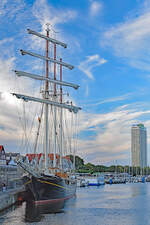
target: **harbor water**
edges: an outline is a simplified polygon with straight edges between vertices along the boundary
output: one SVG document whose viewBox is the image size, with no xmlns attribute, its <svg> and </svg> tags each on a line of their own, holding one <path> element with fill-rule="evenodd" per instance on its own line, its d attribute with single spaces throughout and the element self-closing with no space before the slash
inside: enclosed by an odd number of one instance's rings
<svg viewBox="0 0 150 225">
<path fill-rule="evenodd" d="M 55 214 L 45 214 L 41 215 L 29 204 L 24 203 L 20 206 L 14 206 L 10 209 L 1 213 L 0 216 L 0 225 L 24 225 L 35 224 L 50 225 L 150 225 L 150 183 L 130 183 L 128 184 L 123 184 L 105 185 L 97 187 L 86 187 L 77 189 L 77 194 L 75 198 L 68 201 L 63 211 L 59 213 Z M 34 222 L 26 222 L 29 221 L 31 215 Z"/>
</svg>

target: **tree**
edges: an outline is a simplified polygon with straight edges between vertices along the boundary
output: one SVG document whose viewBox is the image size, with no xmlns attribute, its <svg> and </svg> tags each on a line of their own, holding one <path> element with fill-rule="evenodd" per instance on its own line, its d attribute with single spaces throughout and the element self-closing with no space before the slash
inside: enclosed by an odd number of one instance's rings
<svg viewBox="0 0 150 225">
<path fill-rule="evenodd" d="M 84 167 L 84 160 L 78 156 L 75 156 L 75 168 L 77 169 L 82 168 L 83 165 Z M 73 155 L 69 155 L 70 159 L 72 162 L 73 164 Z"/>
</svg>

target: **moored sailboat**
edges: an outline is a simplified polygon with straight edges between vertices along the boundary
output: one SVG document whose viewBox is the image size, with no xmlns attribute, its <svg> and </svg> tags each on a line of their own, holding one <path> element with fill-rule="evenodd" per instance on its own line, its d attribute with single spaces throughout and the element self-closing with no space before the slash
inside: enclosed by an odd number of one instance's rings
<svg viewBox="0 0 150 225">
<path fill-rule="evenodd" d="M 42 76 L 29 73 L 22 71 L 15 70 L 16 75 L 26 77 L 37 80 L 41 80 L 45 82 L 45 88 L 42 92 L 42 98 L 35 97 L 16 93 L 11 93 L 16 97 L 25 101 L 29 101 L 36 102 L 42 104 L 41 116 L 39 118 L 38 122 L 39 122 L 37 134 L 35 143 L 33 151 L 33 154 L 29 154 L 25 157 L 21 157 L 17 159 L 18 165 L 22 167 L 27 173 L 23 178 L 29 200 L 34 202 L 36 205 L 47 208 L 49 212 L 57 212 L 64 207 L 64 201 L 74 196 L 76 191 L 76 180 L 73 172 L 75 168 L 75 156 L 73 162 L 70 160 L 69 156 L 65 154 L 63 143 L 64 130 L 63 129 L 63 114 L 62 110 L 67 109 L 72 113 L 76 113 L 82 108 L 72 105 L 74 104 L 66 104 L 63 100 L 63 96 L 62 87 L 64 86 L 71 87 L 77 90 L 79 86 L 75 84 L 63 81 L 62 78 L 62 67 L 66 67 L 71 70 L 75 67 L 67 63 L 63 62 L 61 58 L 58 61 L 56 58 L 56 46 L 58 45 L 65 48 L 68 46 L 66 44 L 50 37 L 49 32 L 49 26 L 47 24 L 46 35 L 41 34 L 32 30 L 28 29 L 28 33 L 36 36 L 45 40 L 46 42 L 46 55 L 44 56 L 28 51 L 20 50 L 22 55 L 29 55 L 41 59 L 45 61 L 45 68 L 46 76 Z M 41 127 L 41 121 L 44 116 L 44 153 L 37 153 L 37 145 L 40 131 Z M 53 138 L 54 146 L 50 145 L 49 129 L 49 125 L 52 125 L 49 121 L 49 111 L 53 106 L 53 114 L 54 133 Z M 49 62 L 53 63 L 54 67 L 53 74 L 53 78 L 49 78 Z M 49 43 L 53 44 L 54 50 L 53 57 L 49 57 Z M 60 79 L 56 79 L 57 76 L 56 71 L 56 65 L 59 65 Z M 57 150 L 58 134 L 57 127 L 59 127 L 59 151 Z M 57 125 L 57 110 L 59 107 L 59 125 Z M 50 90 L 50 85 L 48 84 L 52 84 L 53 90 Z M 57 87 L 60 87 L 58 93 Z"/>
</svg>

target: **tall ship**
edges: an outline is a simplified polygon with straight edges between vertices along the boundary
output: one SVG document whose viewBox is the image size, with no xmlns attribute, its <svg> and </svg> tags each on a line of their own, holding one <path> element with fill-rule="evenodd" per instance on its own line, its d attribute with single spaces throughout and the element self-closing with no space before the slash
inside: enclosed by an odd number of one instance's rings
<svg viewBox="0 0 150 225">
<path fill-rule="evenodd" d="M 81 108 L 73 105 L 72 101 L 68 102 L 64 96 L 63 87 L 78 89 L 79 85 L 68 82 L 62 80 L 62 68 L 65 67 L 71 70 L 75 67 L 67 63 L 63 62 L 62 58 L 57 59 L 56 54 L 56 46 L 66 48 L 68 45 L 51 37 L 49 25 L 48 23 L 46 29 L 46 34 L 44 35 L 30 29 L 26 29 L 28 33 L 39 38 L 44 41 L 46 45 L 45 50 L 45 56 L 28 51 L 20 50 L 21 54 L 35 57 L 44 61 L 44 71 L 45 75 L 39 75 L 18 70 L 15 70 L 16 75 L 20 77 L 25 77 L 43 82 L 43 89 L 41 92 L 42 98 L 16 93 L 11 93 L 15 96 L 25 102 L 34 102 L 41 105 L 41 111 L 37 121 L 37 129 L 35 137 L 35 142 L 32 149 L 32 152 L 28 152 L 25 156 L 21 156 L 16 160 L 18 165 L 23 168 L 24 172 L 23 180 L 28 200 L 33 202 L 37 206 L 47 208 L 49 212 L 58 212 L 63 208 L 66 200 L 73 197 L 76 192 L 76 179 L 74 174 L 75 166 L 75 151 L 70 140 L 70 144 L 66 144 L 65 132 L 69 132 L 69 140 L 73 134 L 69 126 L 64 127 L 68 119 L 70 125 L 71 127 L 72 115 L 76 115 Z M 64 119 L 64 112 L 67 111 L 68 118 Z M 42 143 L 40 140 L 40 133 L 42 133 Z M 38 146 L 39 142 L 40 142 L 40 152 Z M 50 71 L 51 67 L 53 71 Z"/>
</svg>

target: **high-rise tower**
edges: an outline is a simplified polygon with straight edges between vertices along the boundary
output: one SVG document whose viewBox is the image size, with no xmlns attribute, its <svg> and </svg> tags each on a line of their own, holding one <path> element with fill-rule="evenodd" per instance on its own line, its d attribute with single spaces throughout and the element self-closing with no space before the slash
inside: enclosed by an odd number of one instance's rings
<svg viewBox="0 0 150 225">
<path fill-rule="evenodd" d="M 140 167 L 143 168 L 147 166 L 147 134 L 146 129 L 143 124 L 135 124 L 137 125 L 133 125 L 131 129 L 131 144 L 132 162 L 132 166 L 136 167 Z"/>
</svg>

